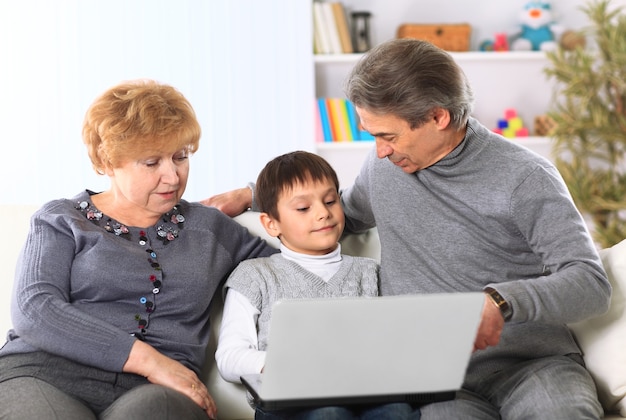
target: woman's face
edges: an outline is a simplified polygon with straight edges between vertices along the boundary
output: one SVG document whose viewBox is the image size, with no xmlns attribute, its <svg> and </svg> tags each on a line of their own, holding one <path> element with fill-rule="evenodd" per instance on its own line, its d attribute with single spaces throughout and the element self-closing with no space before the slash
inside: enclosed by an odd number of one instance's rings
<svg viewBox="0 0 626 420">
<path fill-rule="evenodd" d="M 137 216 L 152 217 L 159 217 L 173 208 L 180 200 L 185 190 L 189 172 L 189 152 L 185 148 L 174 152 L 148 151 L 136 158 L 127 160 L 115 168 L 111 168 L 106 171 L 111 179 L 112 191 L 115 195 L 117 205 L 123 206 L 127 209 L 135 211 Z"/>
</svg>

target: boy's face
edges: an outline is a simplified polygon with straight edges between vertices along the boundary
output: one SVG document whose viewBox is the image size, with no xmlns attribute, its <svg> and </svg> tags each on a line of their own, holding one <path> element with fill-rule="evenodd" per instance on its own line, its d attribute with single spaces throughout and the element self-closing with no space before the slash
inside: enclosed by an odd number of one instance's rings
<svg viewBox="0 0 626 420">
<path fill-rule="evenodd" d="M 303 184 L 294 184 L 292 188 L 283 190 L 279 197 L 277 208 L 280 218 L 279 222 L 263 212 L 261 220 L 270 235 L 279 237 L 282 244 L 291 250 L 299 253 L 313 255 L 323 255 L 335 250 L 344 228 L 345 220 L 343 211 L 338 194 L 333 183 L 329 181 L 315 182 L 310 181 Z"/>
</svg>

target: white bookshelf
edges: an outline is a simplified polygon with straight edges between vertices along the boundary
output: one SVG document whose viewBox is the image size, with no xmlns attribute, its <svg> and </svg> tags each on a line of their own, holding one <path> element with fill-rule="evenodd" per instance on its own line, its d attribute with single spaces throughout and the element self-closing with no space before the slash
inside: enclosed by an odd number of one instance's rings
<svg viewBox="0 0 626 420">
<path fill-rule="evenodd" d="M 470 39 L 470 52 L 451 52 L 452 56 L 464 70 L 474 90 L 475 102 L 473 116 L 489 128 L 495 128 L 499 119 L 504 117 L 504 111 L 514 107 L 531 134 L 535 132 L 534 122 L 536 117 L 547 112 L 552 101 L 553 81 L 547 79 L 544 70 L 550 63 L 545 53 L 516 51 L 502 52 L 488 52 L 476 51 L 482 41 L 493 38 L 495 34 L 504 32 L 512 34 L 520 26 L 519 15 L 525 3 L 505 2 L 497 0 L 484 0 L 478 9 L 475 3 L 461 0 L 441 0 L 435 5 L 406 0 L 394 0 L 392 4 L 378 0 L 341 0 L 347 11 L 371 11 L 370 26 L 370 39 L 373 46 L 395 37 L 397 29 L 401 24 L 408 23 L 444 24 L 449 23 L 469 23 L 472 27 Z M 313 55 L 314 79 L 314 90 L 316 97 L 344 97 L 343 85 L 349 73 L 362 54 Z M 373 142 L 338 143 L 315 143 L 315 150 L 330 161 L 336 169 L 343 185 L 350 184 L 360 169 L 364 156 L 373 146 Z M 551 4 L 554 19 L 568 29 L 580 29 L 589 23 L 579 7 L 585 4 L 585 0 L 553 0 Z M 551 158 L 551 142 L 549 138 L 539 137 L 526 137 L 513 140 L 546 157 Z"/>
<path fill-rule="evenodd" d="M 489 128 L 496 127 L 498 119 L 503 118 L 506 109 L 515 108 L 530 132 L 534 133 L 534 118 L 547 112 L 551 100 L 552 88 L 544 73 L 544 68 L 550 63 L 543 52 L 477 52 L 455 52 L 451 54 L 465 72 L 474 90 L 475 100 L 474 116 Z M 347 76 L 362 54 L 314 55 L 316 97 L 344 97 L 343 85 Z M 357 142 L 316 143 L 316 151 L 330 162 L 337 170 L 342 186 L 350 185 L 356 176 L 367 151 L 373 147 L 373 142 Z M 541 137 L 523 137 L 515 140 L 542 155 L 550 158 L 551 143 L 549 139 Z"/>
<path fill-rule="evenodd" d="M 461 52 L 463 53 L 450 53 L 463 69 L 473 88 L 476 98 L 474 116 L 487 126 L 495 126 L 498 119 L 502 118 L 506 109 L 514 107 L 532 133 L 534 118 L 538 115 L 545 113 L 551 100 L 552 88 L 543 71 L 550 62 L 543 52 Z M 361 54 L 347 54 L 343 55 L 314 55 L 315 75 L 315 97 L 344 97 L 343 85 L 351 69 L 361 57 Z"/>
</svg>

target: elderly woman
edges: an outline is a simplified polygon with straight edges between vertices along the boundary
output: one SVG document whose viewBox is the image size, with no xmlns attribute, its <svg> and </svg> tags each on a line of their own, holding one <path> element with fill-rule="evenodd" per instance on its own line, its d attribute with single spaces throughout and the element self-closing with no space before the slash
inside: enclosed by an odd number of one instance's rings
<svg viewBox="0 0 626 420">
<path fill-rule="evenodd" d="M 0 418 L 22 419 L 157 418 L 215 418 L 216 406 L 199 376 L 209 338 L 209 303 L 225 278 L 240 261 L 277 252 L 216 209 L 182 200 L 189 173 L 189 157 L 199 148 L 200 128 L 190 103 L 175 88 L 152 81 L 135 81 L 115 86 L 96 99 L 85 116 L 83 138 L 95 171 L 110 178 L 110 189 L 98 193 L 87 190 L 70 199 L 55 200 L 44 205 L 32 218 L 30 231 L 17 268 L 12 309 L 13 326 L 0 353 Z"/>
</svg>

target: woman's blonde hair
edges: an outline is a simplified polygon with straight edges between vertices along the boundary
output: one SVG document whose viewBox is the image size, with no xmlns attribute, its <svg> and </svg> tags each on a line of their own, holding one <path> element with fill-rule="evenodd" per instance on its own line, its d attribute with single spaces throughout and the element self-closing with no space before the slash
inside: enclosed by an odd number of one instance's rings
<svg viewBox="0 0 626 420">
<path fill-rule="evenodd" d="M 106 168 L 116 168 L 126 160 L 134 158 L 146 151 L 174 151 L 186 148 L 189 153 L 194 153 L 198 149 L 201 130 L 192 106 L 184 96 L 173 87 L 150 80 L 136 80 L 122 83 L 109 89 L 96 99 L 86 112 L 82 131 L 83 141 L 87 147 L 89 156 L 96 173 L 103 174 Z"/>
</svg>

